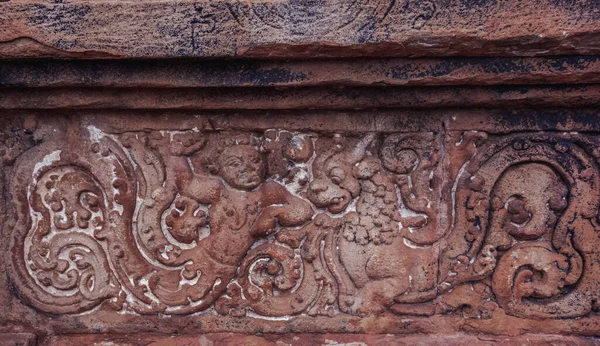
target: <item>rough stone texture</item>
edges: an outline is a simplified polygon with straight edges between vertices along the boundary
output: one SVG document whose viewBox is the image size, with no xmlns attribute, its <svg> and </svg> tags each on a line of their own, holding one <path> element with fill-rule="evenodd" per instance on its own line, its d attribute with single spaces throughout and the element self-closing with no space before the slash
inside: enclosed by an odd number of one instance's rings
<svg viewBox="0 0 600 346">
<path fill-rule="evenodd" d="M 35 334 L 25 333 L 4 333 L 0 332 L 0 345 L 7 346 L 36 346 L 36 338 Z"/>
<path fill-rule="evenodd" d="M 52 1 L 10 0 L 0 2 L 0 316 L 0 345 L 438 345 L 588 345 L 600 343 L 600 114 L 600 4 L 596 1 L 275 1 Z"/>
<path fill-rule="evenodd" d="M 4 61 L 0 66 L 1 81 L 3 86 L 18 87 L 124 87 L 173 88 L 202 87 L 286 87 L 337 86 L 416 86 L 548 84 L 591 84 L 600 82 L 600 59 L 593 55 L 564 55 L 539 58 L 522 58 L 516 57 L 466 58 L 462 57 L 407 59 L 392 58 L 386 59 L 331 59 L 282 61 L 278 60 L 178 60 L 175 65 L 172 60 L 72 60 L 67 61 L 45 60 L 31 62 L 26 60 Z"/>
<path fill-rule="evenodd" d="M 552 335 L 539 335 L 520 337 L 475 336 L 463 334 L 448 336 L 411 336 L 399 337 L 391 335 L 378 335 L 298 334 L 255 336 L 228 334 L 209 334 L 198 337 L 181 337 L 177 338 L 161 336 L 138 336 L 131 338 L 126 338 L 98 336 L 71 336 L 55 338 L 53 340 L 57 345 L 76 346 L 88 343 L 102 344 L 110 342 L 114 345 L 125 346 L 140 344 L 155 346 L 160 345 L 174 346 L 178 345 L 201 346 L 216 346 L 233 345 L 256 346 L 310 346 L 314 345 L 351 346 L 375 345 L 388 346 L 419 346 L 442 345 L 456 346 L 465 344 L 479 346 L 495 345 L 499 346 L 522 345 L 594 345 L 598 343 L 592 338 L 561 337 Z"/>
<path fill-rule="evenodd" d="M 210 0 L 106 1 L 91 1 L 11 0 L 0 2 L 0 57 L 136 57 L 210 57 L 233 56 L 258 57 L 299 57 L 463 55 L 499 55 L 598 54 L 600 5 L 594 0 L 481 1 L 477 0 L 366 0 L 350 1 L 328 0 L 320 1 Z"/>
<path fill-rule="evenodd" d="M 598 295 L 598 209 L 600 189 L 598 115 L 572 110 L 525 114 L 462 111 L 430 113 L 429 118 L 399 111 L 379 111 L 287 116 L 211 115 L 189 114 L 145 115 L 86 112 L 61 115 L 4 115 L 4 174 L 8 210 L 3 229 L 10 291 L 2 294 L 8 308 L 3 323 L 35 331 L 45 343 L 70 344 L 116 337 L 125 342 L 130 333 L 158 333 L 156 337 L 142 336 L 147 343 L 166 338 L 159 333 L 182 335 L 222 332 L 249 333 L 289 333 L 334 332 L 447 335 L 458 332 L 509 335 L 532 333 L 598 336 L 600 328 L 596 302 Z M 526 128 L 542 132 L 520 132 L 522 119 L 537 125 Z M 177 342 L 200 342 L 192 336 L 186 336 Z M 379 345 L 386 340 L 373 336 L 368 342 Z M 98 336 L 61 336 L 93 332 Z M 216 344 L 224 339 L 208 335 Z"/>
</svg>

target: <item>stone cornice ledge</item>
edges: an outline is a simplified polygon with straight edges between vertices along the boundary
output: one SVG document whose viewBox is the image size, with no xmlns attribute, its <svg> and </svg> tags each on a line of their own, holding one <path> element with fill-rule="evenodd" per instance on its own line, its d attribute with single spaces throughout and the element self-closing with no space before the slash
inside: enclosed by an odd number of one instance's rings
<svg viewBox="0 0 600 346">
<path fill-rule="evenodd" d="M 164 0 L 125 1 L 45 0 L 1 0 L 0 5 L 0 58 L 155 58 L 178 57 L 241 57 L 264 58 L 389 56 L 400 57 L 425 56 L 532 56 L 566 54 L 596 54 L 600 52 L 600 3 L 594 0 L 573 1 L 553 0 L 512 1 L 374 0 L 275 1 L 223 0 L 214 1 Z"/>
</svg>

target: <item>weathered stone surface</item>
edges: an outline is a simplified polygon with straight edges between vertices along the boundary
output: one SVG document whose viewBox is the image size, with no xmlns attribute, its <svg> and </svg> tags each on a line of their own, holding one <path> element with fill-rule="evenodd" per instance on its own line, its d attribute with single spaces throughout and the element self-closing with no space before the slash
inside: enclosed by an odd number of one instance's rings
<svg viewBox="0 0 600 346">
<path fill-rule="evenodd" d="M 0 332 L 0 345 L 5 346 L 36 346 L 36 338 L 35 334 L 25 333 L 4 333 Z"/>
<path fill-rule="evenodd" d="M 406 334 L 462 332 L 507 335 L 534 333 L 598 336 L 600 324 L 597 314 L 599 246 L 597 219 L 600 190 L 598 116 L 576 110 L 531 114 L 456 111 L 432 113 L 425 119 L 391 110 L 301 117 L 230 115 L 144 115 L 107 113 L 4 116 L 3 163 L 8 210 L 3 228 L 5 259 L 13 295 L 3 294 L 9 307 L 4 323 L 35 329 L 44 340 L 65 344 L 106 338 L 131 333 L 159 333 L 156 337 L 142 336 L 148 343 L 163 338 L 160 333 L 182 333 L 192 343 L 198 333 L 288 333 L 337 332 Z M 543 132 L 522 132 L 518 119 L 527 119 Z M 101 332 L 100 336 L 62 336 L 62 334 Z M 559 132 L 566 125 L 571 132 Z"/>
<path fill-rule="evenodd" d="M 183 109 L 227 110 L 233 108 L 241 110 L 260 110 L 266 107 L 277 110 L 304 109 L 322 109 L 427 108 L 456 107 L 467 105 L 474 107 L 570 107 L 600 107 L 600 84 L 591 85 L 468 87 L 459 88 L 453 87 L 414 87 L 409 89 L 402 87 L 346 87 L 342 89 L 320 88 L 263 88 L 251 91 L 237 88 L 203 89 L 178 88 L 158 89 L 116 88 L 112 89 L 92 88 L 62 88 L 24 89 L 18 88 L 0 89 L 0 109 L 65 109 L 69 108 L 86 109 L 103 109 L 108 108 L 131 109 Z"/>
<path fill-rule="evenodd" d="M 563 337 L 551 335 L 531 335 L 523 337 L 512 337 L 476 336 L 461 334 L 446 336 L 410 336 L 400 337 L 392 335 L 379 335 L 299 334 L 256 336 L 229 334 L 209 334 L 197 337 L 185 336 L 176 338 L 161 336 L 122 336 L 114 335 L 110 337 L 102 336 L 70 336 L 57 338 L 53 340 L 57 345 L 72 346 L 94 343 L 100 346 L 104 342 L 119 346 L 143 344 L 152 346 L 161 345 L 219 346 L 230 345 L 259 346 L 279 346 L 283 345 L 296 346 L 331 345 L 343 346 L 350 345 L 410 346 L 447 345 L 451 346 L 466 345 L 486 346 L 491 345 L 506 346 L 519 344 L 540 346 L 544 345 L 596 345 L 598 340 L 593 338 L 577 337 Z"/>
<path fill-rule="evenodd" d="M 0 344 L 17 345 L 427 345 L 598 344 L 600 335 L 600 120 L 599 5 L 597 1 L 306 1 L 100 1 L 0 0 L 0 307 Z M 178 59 L 222 57 L 239 59 Z"/>
<path fill-rule="evenodd" d="M 67 61 L 37 60 L 4 61 L 0 66 L 0 85 L 12 87 L 136 87 L 159 88 L 216 87 L 291 87 L 330 86 L 404 86 L 554 84 L 591 84 L 600 82 L 600 59 L 593 55 L 575 55 L 532 58 L 495 57 L 487 58 L 371 59 L 299 60 L 282 61 L 264 60 L 225 60 L 221 61 L 187 60 L 174 62 L 167 60 L 71 60 Z"/>
<path fill-rule="evenodd" d="M 127 2 L 115 1 L 88 1 L 13 0 L 0 3 L 0 58 L 40 57 L 116 58 L 163 57 L 216 57 L 233 56 L 256 57 L 430 56 L 450 55 L 491 56 L 578 54 L 595 54 L 599 52 L 600 34 L 597 24 L 600 14 L 598 1 L 521 1 L 366 0 L 346 2 L 337 0 L 317 1 L 245 1 L 240 0 L 198 1 L 184 0 Z"/>
</svg>

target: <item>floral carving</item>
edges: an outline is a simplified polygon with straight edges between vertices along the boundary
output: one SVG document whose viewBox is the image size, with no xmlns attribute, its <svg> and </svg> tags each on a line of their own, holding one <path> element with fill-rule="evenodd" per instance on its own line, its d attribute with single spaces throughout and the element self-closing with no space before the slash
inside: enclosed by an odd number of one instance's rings
<svg viewBox="0 0 600 346">
<path fill-rule="evenodd" d="M 498 303 L 506 312 L 517 316 L 538 318 L 583 316 L 591 311 L 593 296 L 597 295 L 596 286 L 590 279 L 596 275 L 594 266 L 588 265 L 598 257 L 592 249 L 597 246 L 598 191 L 599 177 L 594 148 L 596 144 L 588 138 L 576 135 L 509 135 L 483 145 L 466 166 L 464 172 L 458 179 L 456 194 L 457 202 L 457 220 L 452 236 L 446 241 L 456 245 L 445 251 L 441 265 L 442 273 L 447 273 L 440 287 L 445 291 L 461 283 L 490 279 Z"/>
<path fill-rule="evenodd" d="M 190 314 L 199 312 L 235 316 L 290 318 L 301 315 L 334 317 L 339 314 L 360 316 L 385 313 L 417 315 L 460 314 L 466 318 L 489 318 L 497 309 L 522 318 L 580 317 L 592 311 L 598 291 L 595 282 L 598 242 L 599 181 L 597 143 L 593 136 L 553 133 L 494 135 L 476 132 L 454 133 L 365 133 L 361 135 L 302 133 L 279 129 L 260 132 L 180 131 L 150 131 L 107 133 L 91 126 L 63 137 L 50 137 L 16 158 L 9 186 L 11 211 L 6 227 L 11 230 L 9 274 L 19 298 L 40 310 L 53 314 L 83 313 L 102 305 L 136 314 Z M 77 139 L 79 146 L 64 144 Z"/>
</svg>

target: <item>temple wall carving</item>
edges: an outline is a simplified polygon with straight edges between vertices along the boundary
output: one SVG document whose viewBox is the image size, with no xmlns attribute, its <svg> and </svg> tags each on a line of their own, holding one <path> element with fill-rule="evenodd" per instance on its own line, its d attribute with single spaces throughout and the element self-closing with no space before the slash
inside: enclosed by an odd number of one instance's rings
<svg viewBox="0 0 600 346">
<path fill-rule="evenodd" d="M 112 328 L 124 328 L 110 321 L 185 318 L 201 321 L 261 321 L 265 324 L 296 323 L 292 330 L 338 332 L 354 319 L 386 319 L 380 332 L 398 332 L 390 321 L 441 319 L 463 324 L 473 320 L 475 329 L 510 335 L 512 328 L 493 321 L 520 321 L 542 330 L 541 322 L 551 320 L 563 325 L 570 320 L 584 333 L 584 323 L 596 323 L 598 288 L 599 135 L 593 132 L 545 130 L 532 132 L 482 129 L 460 130 L 471 116 L 450 115 L 433 116 L 416 131 L 403 126 L 412 116 L 390 112 L 378 119 L 390 120 L 388 129 L 375 130 L 372 125 L 345 131 L 328 130 L 332 115 L 306 119 L 286 128 L 268 116 L 257 118 L 254 129 L 238 129 L 246 117 L 232 115 L 226 126 L 213 116 L 161 116 L 137 122 L 124 116 L 14 116 L 3 133 L 4 193 L 7 199 L 3 228 L 9 284 L 16 300 L 43 314 L 86 324 L 98 319 Z M 550 114 L 547 120 L 558 127 L 566 118 Z M 236 328 L 255 332 L 251 323 Z M 311 328 L 311 320 L 323 321 Z"/>
<path fill-rule="evenodd" d="M 129 1 L 75 0 L 0 0 L 0 345 L 291 345 L 588 345 L 599 344 L 600 329 L 600 3 L 596 0 L 467 1 L 419 0 L 151 0 Z"/>
</svg>

